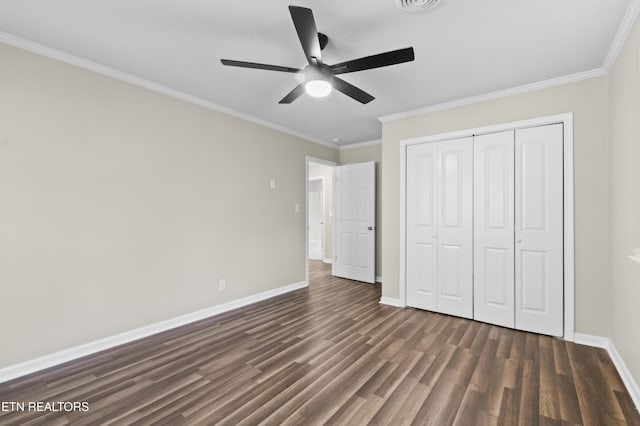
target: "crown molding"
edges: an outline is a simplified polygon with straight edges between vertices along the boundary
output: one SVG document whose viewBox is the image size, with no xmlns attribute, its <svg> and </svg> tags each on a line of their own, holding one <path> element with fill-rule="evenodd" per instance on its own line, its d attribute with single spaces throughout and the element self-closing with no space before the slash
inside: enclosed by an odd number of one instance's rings
<svg viewBox="0 0 640 426">
<path fill-rule="evenodd" d="M 381 123 L 408 118 L 429 113 L 451 109 L 482 102 L 544 89 L 597 77 L 608 75 L 612 68 L 634 25 L 640 14 L 640 0 L 631 0 L 605 59 L 602 67 L 561 77 L 494 92 L 472 97 L 461 99 L 403 112 L 379 117 Z"/>
<path fill-rule="evenodd" d="M 608 73 L 610 72 L 614 65 L 637 19 L 640 14 L 640 0 L 631 0 L 613 41 L 613 42 L 606 57 L 602 68 Z"/>
<path fill-rule="evenodd" d="M 363 142 L 345 145 L 339 147 L 339 151 L 354 149 L 360 148 L 377 145 L 382 143 L 382 139 L 377 139 L 375 140 L 367 141 Z"/>
<path fill-rule="evenodd" d="M 20 38 L 4 32 L 0 32 L 0 42 L 8 45 L 84 69 L 121 81 L 199 106 L 222 113 L 290 135 L 334 149 L 338 149 L 333 143 L 316 138 L 286 127 L 215 103 L 199 97 L 126 73 L 114 69 L 40 44 Z"/>
<path fill-rule="evenodd" d="M 417 116 L 438 111 L 447 110 L 478 103 L 517 95 L 549 88 L 607 75 L 603 67 L 591 70 L 572 74 L 560 77 L 529 84 L 485 94 L 430 106 L 389 115 L 379 117 L 379 120 L 383 123 Z"/>
<path fill-rule="evenodd" d="M 334 149 L 340 150 L 351 149 L 372 145 L 381 142 L 377 140 L 336 147 L 332 142 L 322 140 L 286 127 L 212 102 L 102 65 L 20 38 L 4 32 L 0 32 L 0 42 L 15 47 L 85 69 L 199 106 L 222 113 Z M 380 122 L 388 122 L 417 116 L 438 111 L 442 111 L 483 102 L 535 91 L 607 75 L 612 68 L 640 13 L 640 0 L 631 0 L 609 50 L 602 67 L 547 80 L 484 94 L 379 117 Z"/>
</svg>

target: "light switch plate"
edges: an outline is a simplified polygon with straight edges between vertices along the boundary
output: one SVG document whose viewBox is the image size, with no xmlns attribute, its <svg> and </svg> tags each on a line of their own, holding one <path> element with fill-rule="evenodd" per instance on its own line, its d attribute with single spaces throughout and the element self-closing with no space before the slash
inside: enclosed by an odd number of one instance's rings
<svg viewBox="0 0 640 426">
<path fill-rule="evenodd" d="M 270 187 L 271 190 L 275 190 L 277 186 L 276 183 L 276 179 L 271 178 L 269 183 Z"/>
</svg>

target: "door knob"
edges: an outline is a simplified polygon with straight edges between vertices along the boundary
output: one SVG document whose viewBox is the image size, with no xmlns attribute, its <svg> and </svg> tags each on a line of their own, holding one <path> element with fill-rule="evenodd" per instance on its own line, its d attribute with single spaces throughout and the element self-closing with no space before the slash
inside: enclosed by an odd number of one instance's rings
<svg viewBox="0 0 640 426">
<path fill-rule="evenodd" d="M 517 238 L 516 243 L 521 243 L 522 241 L 522 239 L 518 239 Z"/>
<path fill-rule="evenodd" d="M 367 230 L 368 229 L 370 231 L 374 230 L 374 227 L 372 226 L 368 226 Z"/>
</svg>

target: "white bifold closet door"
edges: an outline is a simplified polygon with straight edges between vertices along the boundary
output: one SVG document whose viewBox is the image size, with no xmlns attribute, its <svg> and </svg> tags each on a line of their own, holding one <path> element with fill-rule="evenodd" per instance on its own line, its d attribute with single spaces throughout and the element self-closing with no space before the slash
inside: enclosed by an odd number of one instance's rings
<svg viewBox="0 0 640 426">
<path fill-rule="evenodd" d="M 407 265 L 407 305 L 468 318 L 473 317 L 473 138 L 468 138 L 409 146 L 407 150 Z"/>
<path fill-rule="evenodd" d="M 555 336 L 563 336 L 563 124 L 558 124 L 477 136 L 474 139 L 474 319 L 503 326 Z"/>
<path fill-rule="evenodd" d="M 474 140 L 474 319 L 506 327 L 515 328 L 514 229 L 515 224 L 514 213 L 514 145 L 515 131 L 510 131 L 477 136 Z"/>
<path fill-rule="evenodd" d="M 563 124 L 551 125 L 518 130 L 515 134 L 515 313 L 516 328 L 523 330 L 556 336 L 563 336 L 563 286 L 564 282 L 563 263 Z"/>
</svg>

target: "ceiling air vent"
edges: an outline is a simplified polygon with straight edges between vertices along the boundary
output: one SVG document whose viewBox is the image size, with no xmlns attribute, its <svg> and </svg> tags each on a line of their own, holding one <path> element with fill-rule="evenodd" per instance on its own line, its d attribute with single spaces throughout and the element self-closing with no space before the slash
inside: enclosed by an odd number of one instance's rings
<svg viewBox="0 0 640 426">
<path fill-rule="evenodd" d="M 408 12 L 413 13 L 418 13 L 425 12 L 437 6 L 442 0 L 395 0 L 396 5 L 402 9 Z"/>
</svg>

